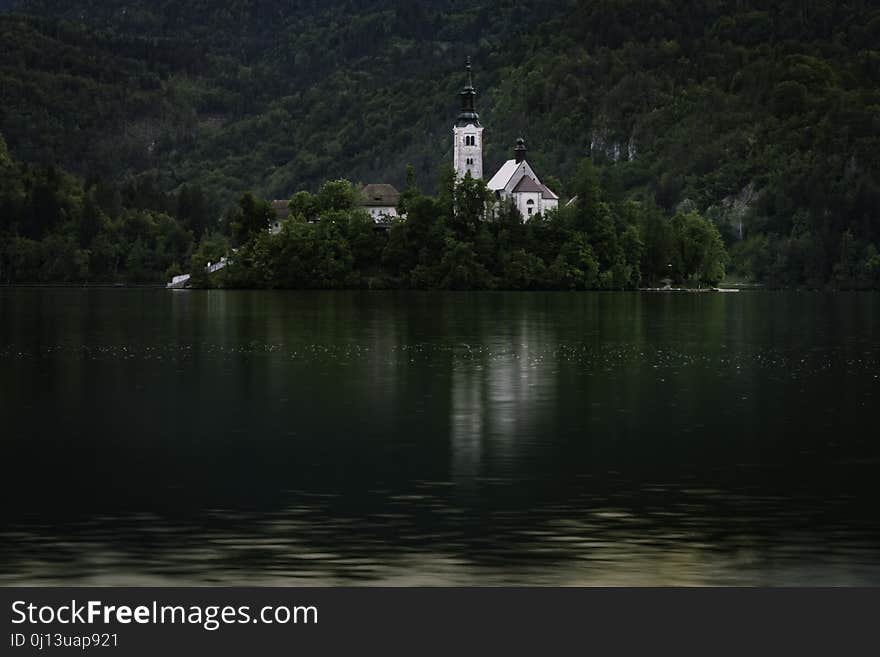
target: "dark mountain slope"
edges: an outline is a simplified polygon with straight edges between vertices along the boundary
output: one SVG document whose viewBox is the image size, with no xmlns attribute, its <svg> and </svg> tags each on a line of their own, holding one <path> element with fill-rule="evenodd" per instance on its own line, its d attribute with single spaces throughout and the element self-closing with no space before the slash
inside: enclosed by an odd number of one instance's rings
<svg viewBox="0 0 880 657">
<path fill-rule="evenodd" d="M 569 181 L 580 159 L 591 154 L 610 196 L 647 199 L 670 211 L 684 203 L 717 220 L 734 248 L 734 267 L 742 275 L 785 285 L 821 285 L 836 278 L 841 260 L 871 261 L 871 243 L 880 243 L 878 156 L 880 125 L 880 12 L 871 1 L 823 2 L 613 0 L 528 2 L 284 2 L 272 0 L 154 2 L 24 0 L 15 7 L 29 18 L 0 18 L 5 47 L 0 55 L 3 102 L 0 125 L 14 156 L 31 161 L 55 161 L 80 173 L 124 180 L 139 179 L 166 191 L 197 183 L 220 209 L 245 189 L 280 198 L 334 177 L 401 184 L 406 163 L 413 164 L 423 188 L 432 188 L 437 168 L 451 160 L 450 129 L 465 54 L 474 57 L 487 142 L 486 169 L 497 167 L 518 135 L 528 138 L 530 159 L 541 172 Z"/>
</svg>

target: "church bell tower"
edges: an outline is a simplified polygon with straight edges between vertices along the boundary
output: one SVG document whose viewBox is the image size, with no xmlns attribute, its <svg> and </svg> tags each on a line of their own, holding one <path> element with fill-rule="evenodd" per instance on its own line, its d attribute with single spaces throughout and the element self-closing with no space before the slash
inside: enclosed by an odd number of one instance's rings
<svg viewBox="0 0 880 657">
<path fill-rule="evenodd" d="M 473 178 L 482 179 L 483 175 L 482 152 L 482 138 L 483 128 L 480 123 L 475 107 L 476 90 L 473 85 L 471 62 L 468 56 L 466 68 L 467 74 L 467 82 L 460 93 L 461 108 L 453 128 L 454 136 L 454 159 L 453 166 L 458 177 L 463 178 L 468 171 Z"/>
</svg>

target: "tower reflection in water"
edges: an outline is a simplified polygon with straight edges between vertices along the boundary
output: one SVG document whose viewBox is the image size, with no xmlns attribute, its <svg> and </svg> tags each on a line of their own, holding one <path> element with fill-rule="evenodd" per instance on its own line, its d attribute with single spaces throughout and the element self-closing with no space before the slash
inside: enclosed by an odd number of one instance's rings
<svg viewBox="0 0 880 657">
<path fill-rule="evenodd" d="M 526 449 L 540 442 L 539 420 L 555 396 L 557 367 L 552 335 L 522 315 L 501 334 L 490 336 L 479 345 L 461 344 L 454 349 L 452 368 L 452 389 L 450 409 L 451 477 L 458 486 L 472 486 L 477 479 L 508 475 L 516 470 L 516 465 Z"/>
</svg>

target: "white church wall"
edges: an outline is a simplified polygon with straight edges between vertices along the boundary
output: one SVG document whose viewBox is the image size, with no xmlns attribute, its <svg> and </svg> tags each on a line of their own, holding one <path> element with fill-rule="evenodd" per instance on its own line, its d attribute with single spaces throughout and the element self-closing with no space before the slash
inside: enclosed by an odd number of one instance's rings
<svg viewBox="0 0 880 657">
<path fill-rule="evenodd" d="M 558 209 L 558 199 L 542 199 L 542 213 L 544 213 L 551 210 Z"/>
<path fill-rule="evenodd" d="M 514 195 L 517 207 L 523 217 L 526 221 L 535 215 L 541 213 L 541 192 L 519 192 Z"/>
</svg>

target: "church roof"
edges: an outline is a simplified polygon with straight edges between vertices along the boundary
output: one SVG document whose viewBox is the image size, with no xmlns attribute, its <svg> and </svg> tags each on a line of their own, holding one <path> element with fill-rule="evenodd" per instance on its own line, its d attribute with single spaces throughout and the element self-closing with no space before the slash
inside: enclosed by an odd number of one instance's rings
<svg viewBox="0 0 880 657">
<path fill-rule="evenodd" d="M 523 177 L 513 190 L 514 193 L 522 192 L 543 193 L 546 188 L 542 185 L 536 182 L 535 180 L 528 176 L 523 176 Z"/>
<path fill-rule="evenodd" d="M 502 166 L 489 182 L 487 186 L 490 190 L 495 191 L 504 189 L 516 171 L 518 164 L 514 158 L 505 162 Z"/>
<path fill-rule="evenodd" d="M 289 200 L 273 200 L 271 204 L 276 215 L 278 220 L 282 220 L 286 219 L 289 215 Z"/>
<path fill-rule="evenodd" d="M 367 184 L 360 191 L 362 205 L 368 207 L 397 207 L 400 194 L 396 188 L 389 184 Z"/>
<path fill-rule="evenodd" d="M 553 192 L 545 185 L 541 183 L 542 193 L 542 198 L 550 200 L 558 200 L 559 197 Z"/>
</svg>

